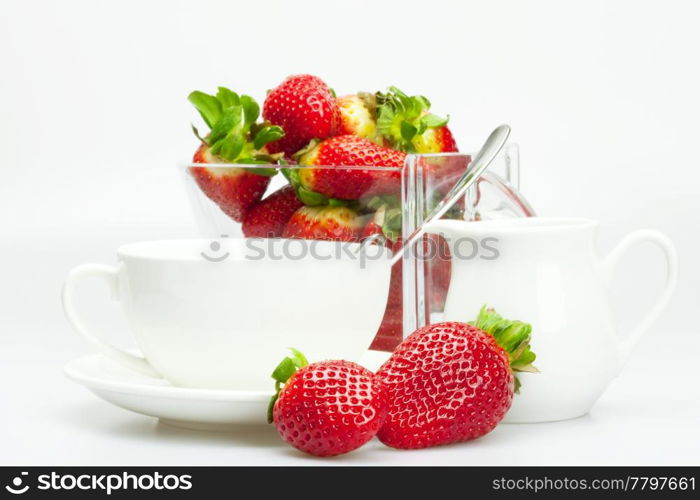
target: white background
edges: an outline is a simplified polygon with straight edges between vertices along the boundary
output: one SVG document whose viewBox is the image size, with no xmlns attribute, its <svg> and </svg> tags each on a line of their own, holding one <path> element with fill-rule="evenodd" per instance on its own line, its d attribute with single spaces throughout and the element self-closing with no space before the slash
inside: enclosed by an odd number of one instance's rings
<svg viewBox="0 0 700 500">
<path fill-rule="evenodd" d="M 631 364 L 638 371 L 613 385 L 635 411 L 622 412 L 620 426 L 650 405 L 663 413 L 654 396 L 673 390 L 683 423 L 698 420 L 699 390 L 690 382 L 692 345 L 697 347 L 700 268 L 697 214 L 700 210 L 698 162 L 700 3 L 695 1 L 465 2 L 181 1 L 1 1 L 0 6 L 0 249 L 0 346 L 2 365 L 0 428 L 10 432 L 0 453 L 1 462 L 110 462 L 109 456 L 93 452 L 120 435 L 119 423 L 145 421 L 100 402 L 62 378 L 60 365 L 87 350 L 69 330 L 60 312 L 59 289 L 69 268 L 88 259 L 111 263 L 115 246 L 134 240 L 196 235 L 196 229 L 175 164 L 189 159 L 196 144 L 188 125 L 197 116 L 185 98 L 191 89 L 211 90 L 221 84 L 258 97 L 290 73 L 317 73 L 340 93 L 380 89 L 392 84 L 430 97 L 435 113 L 451 115 L 451 126 L 463 151 L 475 149 L 496 124 L 508 122 L 521 149 L 522 189 L 540 215 L 584 215 L 601 221 L 600 250 L 607 253 L 626 232 L 647 226 L 663 230 L 676 242 L 681 258 L 681 279 L 675 300 L 649 334 Z M 641 247 L 621 266 L 614 294 L 617 320 L 623 333 L 651 303 L 664 278 L 661 257 L 655 249 Z M 645 455 L 621 453 L 604 462 L 698 462 L 700 451 L 677 443 L 676 449 Z M 125 448 L 153 462 L 166 460 L 169 437 L 149 434 L 149 453 L 132 446 L 138 435 Z M 92 440 L 85 450 L 46 438 L 43 448 L 33 432 L 55 426 L 74 439 Z M 211 454 L 212 439 L 184 438 L 196 450 Z M 602 402 L 614 405 L 597 411 L 619 416 L 619 401 L 608 393 Z M 122 449 L 113 460 L 122 463 L 131 454 Z M 656 395 L 639 389 L 645 383 L 654 384 Z M 556 463 L 556 452 L 535 461 Z M 596 463 L 595 449 L 580 461 Z M 113 309 L 97 304 L 95 310 L 110 314 Z M 111 324 L 120 324 L 115 312 Z"/>
</svg>

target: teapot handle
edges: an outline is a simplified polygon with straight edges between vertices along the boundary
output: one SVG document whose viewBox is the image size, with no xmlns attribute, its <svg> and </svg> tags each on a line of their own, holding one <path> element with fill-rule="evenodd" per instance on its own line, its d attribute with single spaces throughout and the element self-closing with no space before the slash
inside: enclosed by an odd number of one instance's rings
<svg viewBox="0 0 700 500">
<path fill-rule="evenodd" d="M 634 346 L 645 332 L 658 317 L 668 303 L 676 287 L 678 278 L 678 258 L 676 248 L 668 237 L 659 231 L 644 229 L 630 233 L 608 254 L 603 263 L 609 284 L 612 280 L 613 273 L 620 260 L 629 248 L 638 243 L 645 242 L 653 243 L 663 251 L 666 259 L 667 274 L 665 286 L 661 295 L 628 337 L 620 343 L 624 363 Z"/>
</svg>

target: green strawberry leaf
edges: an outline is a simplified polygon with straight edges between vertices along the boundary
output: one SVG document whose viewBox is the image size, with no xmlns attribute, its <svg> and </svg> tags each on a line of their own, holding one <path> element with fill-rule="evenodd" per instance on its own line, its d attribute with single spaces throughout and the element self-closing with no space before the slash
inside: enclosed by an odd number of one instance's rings
<svg viewBox="0 0 700 500">
<path fill-rule="evenodd" d="M 304 367 L 309 364 L 309 363 L 305 355 L 298 350 L 290 347 L 289 349 L 292 355 L 292 358 L 298 368 Z"/>
<path fill-rule="evenodd" d="M 259 168 L 247 168 L 246 170 L 252 173 L 268 177 L 273 177 L 278 173 L 278 169 L 270 167 L 261 167 Z M 269 162 L 260 160 L 250 159 L 243 159 L 238 161 L 239 164 L 257 164 L 264 165 L 269 164 Z"/>
<path fill-rule="evenodd" d="M 242 95 L 240 98 L 240 103 L 243 108 L 245 126 L 249 129 L 255 123 L 259 116 L 260 112 L 260 108 L 256 101 L 251 97 L 247 95 Z"/>
<path fill-rule="evenodd" d="M 202 138 L 198 130 L 194 124 L 191 124 L 191 127 L 194 134 L 201 142 L 206 144 L 208 142 L 203 138 Z"/>
<path fill-rule="evenodd" d="M 259 150 L 267 144 L 274 141 L 278 140 L 284 136 L 284 132 L 281 127 L 277 126 L 268 125 L 259 130 L 256 134 L 254 140 L 254 148 Z"/>
<path fill-rule="evenodd" d="M 306 205 L 311 206 L 315 206 L 324 205 L 328 204 L 329 199 L 324 195 L 320 193 L 310 190 L 303 186 L 299 185 L 296 190 L 298 199 Z"/>
<path fill-rule="evenodd" d="M 413 106 L 411 98 L 406 94 L 399 90 L 397 87 L 391 86 L 389 89 L 389 94 L 387 97 L 389 103 L 396 107 L 397 111 L 408 112 Z"/>
<path fill-rule="evenodd" d="M 194 91 L 189 94 L 188 99 L 194 106 L 200 114 L 211 130 L 220 119 L 222 114 L 222 106 L 218 99 L 213 96 L 200 91 Z"/>
<path fill-rule="evenodd" d="M 443 118 L 433 114 L 427 114 L 420 118 L 421 125 L 422 123 L 428 128 L 436 128 L 444 126 L 448 123 L 449 117 Z"/>
<path fill-rule="evenodd" d="M 389 87 L 387 94 L 380 93 L 374 94 L 377 105 L 377 128 L 379 132 L 392 148 L 407 152 L 415 152 L 421 136 L 425 133 L 427 129 L 442 126 L 447 123 L 447 119 L 428 113 L 431 103 L 426 97 L 420 95 L 414 96 L 409 96 L 395 87 Z"/>
<path fill-rule="evenodd" d="M 394 138 L 396 134 L 395 125 L 397 121 L 397 115 L 392 107 L 388 106 L 379 106 L 379 114 L 377 120 L 377 127 L 381 134 L 390 138 Z"/>
<path fill-rule="evenodd" d="M 286 159 L 285 160 L 284 153 L 277 153 L 273 155 L 270 156 L 275 159 L 274 163 L 278 165 L 289 165 L 289 163 Z"/>
<path fill-rule="evenodd" d="M 393 243 L 395 243 L 401 235 L 402 223 L 401 209 L 397 207 L 391 208 L 388 204 L 384 204 L 376 210 L 372 220 L 381 228 L 382 235 L 387 239 Z"/>
<path fill-rule="evenodd" d="M 410 123 L 404 120 L 402 121 L 400 126 L 401 128 L 401 136 L 405 141 L 410 142 L 419 130 Z"/>
<path fill-rule="evenodd" d="M 493 336 L 498 345 L 505 350 L 509 357 L 511 370 L 515 372 L 525 372 L 536 373 L 540 371 L 532 364 L 537 357 L 531 349 L 530 344 L 532 328 L 530 324 L 519 321 L 505 319 L 493 309 L 483 305 L 475 321 L 468 323 Z M 520 383 L 516 375 L 515 380 L 515 389 L 517 394 L 520 387 Z"/>
<path fill-rule="evenodd" d="M 297 365 L 293 359 L 289 357 L 285 357 L 278 365 L 274 370 L 271 376 L 274 380 L 280 383 L 284 383 L 295 373 L 297 369 Z"/>
<path fill-rule="evenodd" d="M 394 195 L 375 195 L 368 199 L 366 198 L 362 200 L 363 206 L 373 211 L 377 211 L 381 207 L 386 205 L 389 208 L 395 208 L 400 207 L 400 200 L 398 196 Z"/>
<path fill-rule="evenodd" d="M 259 150 L 266 144 L 283 136 L 281 127 L 272 126 L 268 123 L 256 123 L 260 114 L 260 107 L 254 99 L 246 94 L 241 96 L 226 87 L 219 87 L 215 96 L 198 91 L 192 92 L 188 98 L 195 106 L 210 127 L 210 132 L 204 139 L 193 125 L 193 131 L 198 138 L 210 146 L 212 154 L 232 163 L 261 164 L 279 163 L 282 155 L 273 155 Z M 262 167 L 258 169 L 250 169 L 261 175 L 271 176 L 277 173 L 276 169 Z"/>
<path fill-rule="evenodd" d="M 332 207 L 343 207 L 348 206 L 348 201 L 336 198 L 328 198 L 328 205 Z"/>
<path fill-rule="evenodd" d="M 237 159 L 237 163 L 249 165 L 269 165 L 277 162 L 276 155 L 257 154 L 250 157 L 244 157 Z M 255 168 L 248 168 L 247 171 L 263 176 L 272 177 L 278 173 L 279 169 L 272 167 L 268 167 Z"/>
<path fill-rule="evenodd" d="M 289 348 L 291 355 L 284 358 L 273 371 L 271 376 L 275 381 L 275 393 L 272 397 L 268 406 L 267 415 L 268 424 L 273 422 L 273 413 L 274 405 L 279 396 L 283 386 L 292 376 L 299 369 L 309 364 L 305 356 L 299 351 L 293 348 Z"/>
<path fill-rule="evenodd" d="M 397 208 L 391 208 L 386 210 L 383 227 L 387 230 L 400 233 L 402 226 L 402 216 L 401 209 Z"/>
<path fill-rule="evenodd" d="M 228 161 L 233 162 L 237 160 L 243 150 L 245 144 L 245 140 L 243 136 L 234 134 L 230 134 L 215 143 L 212 147 L 212 154 L 219 156 Z"/>
<path fill-rule="evenodd" d="M 424 96 L 418 95 L 419 96 L 414 96 L 413 98 L 415 105 L 419 112 L 419 115 L 423 111 L 429 109 L 431 105 L 430 101 Z"/>
<path fill-rule="evenodd" d="M 283 176 L 286 178 L 295 190 L 297 189 L 300 183 L 298 176 L 299 174 L 297 169 L 283 168 L 282 171 Z"/>
<path fill-rule="evenodd" d="M 224 109 L 221 117 L 214 125 L 211 130 L 209 138 L 209 143 L 214 144 L 233 132 L 241 123 L 242 117 L 242 109 L 240 105 L 234 106 Z"/>
<path fill-rule="evenodd" d="M 234 92 L 224 87 L 218 87 L 218 91 L 216 96 L 217 100 L 221 103 L 222 109 L 226 109 L 233 106 L 239 106 L 241 103 L 240 97 Z"/>
<path fill-rule="evenodd" d="M 282 170 L 283 174 L 287 179 L 292 187 L 295 191 L 298 199 L 307 206 L 313 206 L 326 205 L 330 200 L 324 195 L 311 190 L 301 185 L 298 168 L 284 168 Z"/>
<path fill-rule="evenodd" d="M 258 175 L 269 177 L 273 177 L 277 174 L 277 170 L 273 168 L 250 168 L 249 171 Z"/>
<path fill-rule="evenodd" d="M 535 353 L 531 351 L 529 346 L 524 352 L 520 353 L 516 359 L 510 364 L 514 371 L 532 371 L 528 365 L 530 365 L 535 361 L 536 357 Z"/>
</svg>

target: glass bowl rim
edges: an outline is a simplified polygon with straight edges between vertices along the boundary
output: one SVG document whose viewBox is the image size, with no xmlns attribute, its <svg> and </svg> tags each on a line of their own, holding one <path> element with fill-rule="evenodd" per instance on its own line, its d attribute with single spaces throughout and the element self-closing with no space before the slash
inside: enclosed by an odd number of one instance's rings
<svg viewBox="0 0 700 500">
<path fill-rule="evenodd" d="M 366 171 L 399 172 L 405 167 L 385 166 L 331 165 L 300 165 L 296 164 L 292 165 L 269 164 L 215 163 L 181 162 L 177 166 L 187 169 L 193 167 L 199 167 L 219 169 L 228 168 L 233 168 L 258 169 L 262 168 L 271 169 L 283 169 L 300 170 L 313 168 L 318 169 L 339 169 L 361 171 Z M 471 159 L 473 153 L 452 152 L 447 153 L 406 154 L 407 163 L 410 158 L 415 158 L 436 159 L 443 158 L 462 157 Z"/>
</svg>

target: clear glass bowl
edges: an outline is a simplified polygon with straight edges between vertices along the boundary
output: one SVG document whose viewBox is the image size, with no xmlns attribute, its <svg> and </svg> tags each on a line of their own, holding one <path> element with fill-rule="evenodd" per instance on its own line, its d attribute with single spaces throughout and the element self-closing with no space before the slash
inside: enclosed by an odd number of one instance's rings
<svg viewBox="0 0 700 500">
<path fill-rule="evenodd" d="M 202 236 L 215 240 L 222 238 L 244 238 L 240 223 L 235 221 L 204 193 L 193 175 L 194 169 L 205 167 L 212 170 L 236 168 L 247 169 L 270 169 L 279 173 L 271 177 L 266 195 L 289 183 L 288 178 L 290 172 L 297 176 L 309 174 L 311 168 L 320 176 L 327 170 L 345 169 L 348 174 L 366 178 L 366 172 L 372 172 L 378 181 L 364 185 L 363 194 L 358 200 L 350 202 L 352 209 L 363 215 L 363 223 L 370 221 L 380 205 L 392 210 L 393 217 L 400 217 L 398 234 L 409 234 L 422 223 L 425 217 L 455 183 L 469 165 L 472 155 L 457 153 L 442 153 L 425 155 L 408 155 L 404 167 L 362 167 L 350 166 L 322 167 L 263 165 L 218 165 L 189 163 L 182 169 L 188 193 Z M 406 336 L 417 328 L 439 320 L 450 280 L 450 258 L 446 243 L 440 236 L 426 235 L 421 245 L 430 252 L 411 251 L 392 271 L 392 281 L 383 321 L 377 328 L 377 333 L 370 349 L 390 351 Z M 508 144 L 490 168 L 446 217 L 465 220 L 482 220 L 509 217 L 533 216 L 534 212 L 526 200 L 518 193 L 519 175 L 519 160 L 517 144 Z M 386 239 L 381 236 L 371 239 L 378 244 L 387 244 Z M 323 200 L 324 205 L 336 200 Z"/>
</svg>

